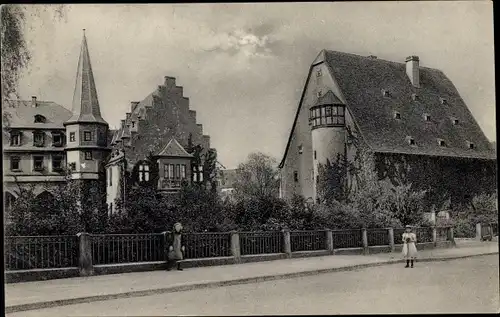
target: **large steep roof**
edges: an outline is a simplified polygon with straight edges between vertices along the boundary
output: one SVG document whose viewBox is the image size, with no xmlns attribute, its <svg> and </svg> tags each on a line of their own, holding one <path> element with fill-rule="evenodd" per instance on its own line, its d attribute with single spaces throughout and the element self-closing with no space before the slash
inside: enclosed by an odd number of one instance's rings
<svg viewBox="0 0 500 317">
<path fill-rule="evenodd" d="M 414 87 L 407 76 L 405 63 L 400 63 L 335 51 L 324 51 L 325 62 L 331 74 L 335 78 L 346 101 L 349 110 L 367 145 L 375 152 L 397 153 L 423 155 L 489 159 L 495 159 L 496 155 L 491 149 L 490 144 L 454 85 L 440 70 L 420 66 L 420 88 Z M 283 166 L 293 133 L 293 128 L 280 166 Z M 415 140 L 416 146 L 410 146 L 406 138 L 408 135 Z M 397 121 L 394 117 L 394 112 L 400 112 L 401 119 Z M 444 140 L 447 146 L 439 146 L 438 138 Z M 474 142 L 474 150 L 468 147 L 467 142 Z M 430 115 L 431 121 L 425 121 L 424 115 Z M 388 92 L 389 96 L 383 95 L 383 90 Z M 454 124 L 454 119 L 458 120 L 458 124 Z M 301 100 L 297 114 L 300 112 Z"/>
</svg>

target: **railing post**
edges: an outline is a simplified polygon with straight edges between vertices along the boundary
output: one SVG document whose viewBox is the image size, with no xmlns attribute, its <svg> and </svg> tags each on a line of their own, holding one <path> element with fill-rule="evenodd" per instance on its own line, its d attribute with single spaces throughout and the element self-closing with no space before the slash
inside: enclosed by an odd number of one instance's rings
<svg viewBox="0 0 500 317">
<path fill-rule="evenodd" d="M 333 233 L 331 229 L 327 229 L 325 230 L 326 236 L 326 247 L 328 252 L 333 255 L 334 253 L 334 252 Z"/>
<path fill-rule="evenodd" d="M 283 251 L 289 259 L 292 255 L 291 248 L 291 244 L 290 233 L 289 229 L 284 229 L 282 230 L 283 238 L 283 246 L 284 250 Z"/>
<path fill-rule="evenodd" d="M 391 252 L 393 252 L 395 251 L 394 234 L 394 229 L 392 228 L 388 228 L 389 245 L 390 247 Z"/>
<path fill-rule="evenodd" d="M 78 233 L 77 235 L 79 243 L 79 259 L 78 263 L 80 276 L 88 276 L 93 275 L 92 251 L 91 240 L 91 236 L 87 233 Z"/>
<path fill-rule="evenodd" d="M 366 228 L 362 228 L 362 235 L 363 249 L 363 253 L 364 255 L 368 255 L 369 253 L 369 248 L 368 241 L 367 230 Z"/>
<path fill-rule="evenodd" d="M 476 240 L 479 240 L 480 241 L 482 237 L 482 230 L 481 223 L 477 223 L 476 226 Z"/>
<path fill-rule="evenodd" d="M 449 227 L 448 230 L 448 240 L 451 241 L 451 242 L 453 246 L 457 246 L 456 245 L 454 238 L 454 232 L 453 227 Z"/>
<path fill-rule="evenodd" d="M 438 246 L 437 245 L 437 229 L 434 225 L 432 228 L 433 242 L 434 247 Z"/>
<path fill-rule="evenodd" d="M 241 255 L 240 244 L 239 233 L 236 231 L 231 231 L 230 235 L 231 247 L 231 253 L 234 258 L 235 263 L 240 263 L 241 261 Z"/>
</svg>

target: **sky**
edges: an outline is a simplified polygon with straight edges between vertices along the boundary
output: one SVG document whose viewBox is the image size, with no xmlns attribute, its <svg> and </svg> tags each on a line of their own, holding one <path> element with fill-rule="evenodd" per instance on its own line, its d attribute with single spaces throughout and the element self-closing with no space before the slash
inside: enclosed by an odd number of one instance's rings
<svg viewBox="0 0 500 317">
<path fill-rule="evenodd" d="M 33 94 L 40 100 L 51 100 L 70 109 L 82 36 L 85 28 L 102 115 L 112 127 L 117 127 L 129 109 L 131 101 L 140 101 L 162 84 L 164 76 L 173 76 L 184 89 L 184 95 L 190 98 L 190 108 L 197 111 L 197 120 L 211 138 L 211 145 L 217 149 L 220 162 L 227 168 L 235 168 L 253 152 L 263 152 L 281 161 L 310 64 L 323 48 L 362 55 L 375 55 L 382 59 L 403 62 L 408 55 L 419 55 L 421 65 L 442 70 L 453 82 L 486 135 L 492 141 L 496 140 L 495 105 L 493 16 L 492 1 L 426 1 L 422 2 L 368 2 L 217 4 L 140 4 L 126 5 L 94 4 L 66 5 L 64 19 L 53 19 L 49 10 L 28 17 L 26 33 L 33 62 L 21 79 L 19 91 L 22 98 L 29 100 Z"/>
</svg>

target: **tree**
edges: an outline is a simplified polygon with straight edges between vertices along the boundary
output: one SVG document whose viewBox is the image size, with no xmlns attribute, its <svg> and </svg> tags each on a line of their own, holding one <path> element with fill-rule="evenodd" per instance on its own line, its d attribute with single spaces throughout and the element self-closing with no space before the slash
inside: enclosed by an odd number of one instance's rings
<svg viewBox="0 0 500 317">
<path fill-rule="evenodd" d="M 31 53 L 26 40 L 26 33 L 27 15 L 34 17 L 39 17 L 43 13 L 47 12 L 51 14 L 53 19 L 59 19 L 65 15 L 66 6 L 62 5 L 44 5 L 28 6 L 16 4 L 1 5 L 0 11 L 1 17 L 1 34 L 0 38 L 1 44 L 1 63 L 2 69 L 1 73 L 2 85 L 2 96 L 5 98 L 10 98 L 17 95 L 17 90 L 19 79 L 23 70 L 28 67 L 31 59 Z M 49 23 L 48 19 L 44 19 L 44 23 Z"/>
<path fill-rule="evenodd" d="M 278 171 L 276 168 L 276 160 L 265 154 L 261 153 L 253 153 L 248 156 L 247 162 L 239 164 L 236 173 L 236 178 L 234 186 L 235 190 L 235 195 L 240 198 L 251 197 L 261 198 L 266 197 L 277 197 L 279 188 Z"/>
</svg>

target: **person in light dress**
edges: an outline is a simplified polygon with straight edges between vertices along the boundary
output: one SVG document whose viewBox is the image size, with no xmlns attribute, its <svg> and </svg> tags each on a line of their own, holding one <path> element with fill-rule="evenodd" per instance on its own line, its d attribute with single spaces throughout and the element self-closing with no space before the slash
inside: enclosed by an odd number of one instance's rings
<svg viewBox="0 0 500 317">
<path fill-rule="evenodd" d="M 404 232 L 402 236 L 403 246 L 402 250 L 403 256 L 406 260 L 406 264 L 405 268 L 409 268 L 411 263 L 411 268 L 415 267 L 414 266 L 414 260 L 416 259 L 417 255 L 417 250 L 416 245 L 417 241 L 416 234 L 412 232 L 412 227 L 408 225 L 406 227 L 406 231 Z"/>
</svg>

